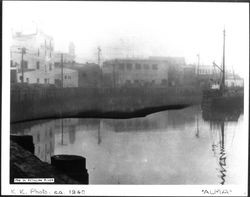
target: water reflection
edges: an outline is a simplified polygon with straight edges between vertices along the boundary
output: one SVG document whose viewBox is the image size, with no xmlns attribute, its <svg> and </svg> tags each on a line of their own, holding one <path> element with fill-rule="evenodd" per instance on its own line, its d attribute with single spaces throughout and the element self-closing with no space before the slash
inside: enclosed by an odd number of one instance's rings
<svg viewBox="0 0 250 197">
<path fill-rule="evenodd" d="M 229 112 L 204 109 L 199 106 L 195 106 L 181 110 L 166 111 L 153 114 L 143 118 L 114 120 L 108 119 L 61 119 L 46 121 L 37 121 L 27 124 L 11 125 L 11 132 L 14 133 L 32 134 L 35 145 L 35 154 L 43 161 L 50 162 L 50 157 L 54 154 L 75 154 L 84 156 L 87 160 L 87 166 L 90 177 L 90 184 L 226 184 L 234 181 L 234 177 L 229 177 L 228 173 L 235 170 L 235 166 L 230 165 L 228 161 L 228 156 L 232 161 L 235 156 L 230 151 L 232 142 L 235 135 L 235 131 L 242 123 L 242 111 L 238 110 Z"/>
<path fill-rule="evenodd" d="M 209 122 L 210 124 L 210 133 L 211 131 L 213 136 L 212 151 L 214 152 L 214 156 L 218 158 L 219 169 L 218 167 L 217 169 L 221 180 L 220 185 L 224 185 L 226 181 L 227 171 L 226 158 L 227 160 L 227 151 L 225 147 L 225 123 L 232 122 L 237 122 L 240 116 L 243 112 L 243 108 L 229 108 L 219 109 L 203 108 L 202 112 L 202 116 L 204 120 Z M 216 137 L 218 139 L 216 143 L 215 141 Z"/>
</svg>

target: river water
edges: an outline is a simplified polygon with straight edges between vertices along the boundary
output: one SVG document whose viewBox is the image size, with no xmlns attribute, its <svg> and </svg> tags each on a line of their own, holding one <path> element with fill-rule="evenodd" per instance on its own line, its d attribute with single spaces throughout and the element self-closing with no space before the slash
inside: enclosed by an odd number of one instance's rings
<svg viewBox="0 0 250 197">
<path fill-rule="evenodd" d="M 32 134 L 35 147 L 35 155 L 44 161 L 50 163 L 50 156 L 57 154 L 71 154 L 84 156 L 86 159 L 86 165 L 89 175 L 89 183 L 92 184 L 238 184 L 242 182 L 244 177 L 243 164 L 243 160 L 245 156 L 241 144 L 245 139 L 247 131 L 243 130 L 243 121 L 244 119 L 242 111 L 226 112 L 202 110 L 200 106 L 192 106 L 184 109 L 165 111 L 152 114 L 142 118 L 126 119 L 61 119 L 36 121 L 13 125 L 11 127 L 11 133 L 22 134 Z"/>
</svg>

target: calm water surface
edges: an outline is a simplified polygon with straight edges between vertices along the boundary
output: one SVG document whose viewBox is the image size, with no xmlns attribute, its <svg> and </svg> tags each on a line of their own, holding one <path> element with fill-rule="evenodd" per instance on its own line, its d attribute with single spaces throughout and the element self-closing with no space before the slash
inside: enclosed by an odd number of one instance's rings
<svg viewBox="0 0 250 197">
<path fill-rule="evenodd" d="M 32 134 L 35 146 L 35 155 L 39 157 L 42 161 L 50 162 L 50 156 L 57 154 L 71 154 L 84 156 L 86 159 L 90 184 L 236 184 L 241 182 L 243 177 L 242 164 L 241 144 L 245 136 L 243 128 L 243 115 L 241 111 L 227 113 L 218 111 L 202 111 L 200 105 L 179 110 L 165 111 L 153 114 L 143 118 L 127 119 L 61 119 L 45 121 L 36 121 L 23 124 L 12 125 L 12 133 L 27 134 Z"/>
</svg>

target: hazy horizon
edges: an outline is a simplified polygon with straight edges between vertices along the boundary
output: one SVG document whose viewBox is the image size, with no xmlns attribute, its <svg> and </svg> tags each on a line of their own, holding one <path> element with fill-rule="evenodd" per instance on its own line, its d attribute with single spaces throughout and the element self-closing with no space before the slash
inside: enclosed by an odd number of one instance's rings
<svg viewBox="0 0 250 197">
<path fill-rule="evenodd" d="M 200 65 L 211 65 L 214 60 L 220 66 L 222 62 L 223 29 L 226 28 L 226 65 L 229 70 L 233 69 L 242 76 L 246 76 L 246 70 L 249 65 L 249 9 L 248 4 L 240 3 L 218 3 L 148 2 L 65 2 L 4 2 L 5 12 L 5 19 L 11 28 L 10 31 L 22 29 L 25 32 L 32 32 L 37 27 L 43 30 L 46 34 L 50 35 L 54 38 L 55 46 L 55 50 L 66 52 L 71 41 L 75 44 L 77 60 L 84 62 L 88 61 L 97 62 L 97 46 L 101 47 L 102 51 L 102 60 L 117 58 L 146 58 L 150 56 L 171 56 L 184 57 L 187 64 L 197 64 L 197 54 L 200 54 Z"/>
</svg>

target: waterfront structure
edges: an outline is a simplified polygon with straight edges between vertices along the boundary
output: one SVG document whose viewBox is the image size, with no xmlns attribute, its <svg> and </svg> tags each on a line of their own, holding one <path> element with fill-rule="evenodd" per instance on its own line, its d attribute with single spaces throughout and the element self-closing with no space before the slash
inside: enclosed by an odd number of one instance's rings
<svg viewBox="0 0 250 197">
<path fill-rule="evenodd" d="M 199 66 L 197 72 L 198 70 L 198 75 L 201 76 L 206 76 L 217 75 L 221 72 L 217 69 L 219 68 L 217 68 L 212 65 L 201 65 Z"/>
<path fill-rule="evenodd" d="M 199 65 L 198 69 L 197 70 L 197 77 L 199 86 L 203 88 L 204 89 L 208 88 L 212 85 L 215 85 L 220 83 L 221 75 L 221 73 L 219 69 L 212 65 Z"/>
<path fill-rule="evenodd" d="M 225 82 L 225 86 L 228 87 L 242 87 L 244 86 L 244 82 L 243 77 L 242 79 L 239 75 L 228 73 L 226 75 Z"/>
<path fill-rule="evenodd" d="M 151 57 L 147 59 L 116 59 L 105 61 L 103 64 L 102 72 L 103 74 L 104 84 L 107 85 L 111 84 L 113 87 L 128 86 L 152 86 L 156 85 L 169 86 L 176 86 L 181 84 L 182 67 L 185 65 L 185 58 L 163 57 Z"/>
<path fill-rule="evenodd" d="M 11 72 L 12 82 L 34 84 L 54 84 L 54 65 L 53 61 L 54 45 L 53 39 L 51 36 L 47 35 L 40 30 L 38 30 L 34 33 L 30 34 L 24 34 L 21 32 L 16 32 L 12 37 L 12 43 L 10 48 L 11 58 Z"/>
</svg>

